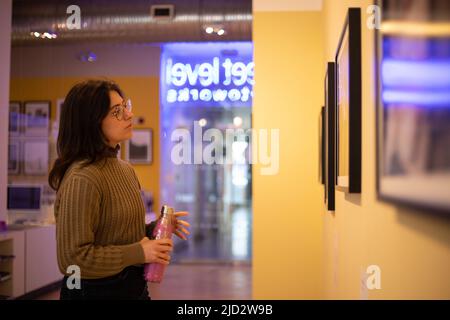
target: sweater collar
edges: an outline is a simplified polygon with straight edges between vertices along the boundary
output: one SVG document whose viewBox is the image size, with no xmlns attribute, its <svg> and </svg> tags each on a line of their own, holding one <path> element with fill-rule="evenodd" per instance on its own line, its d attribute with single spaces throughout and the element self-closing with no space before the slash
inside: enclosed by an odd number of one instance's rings
<svg viewBox="0 0 450 320">
<path fill-rule="evenodd" d="M 120 149 L 120 145 L 118 144 L 117 143 L 116 147 L 108 147 L 105 152 L 106 157 L 113 158 L 118 156 L 118 153 Z"/>
</svg>

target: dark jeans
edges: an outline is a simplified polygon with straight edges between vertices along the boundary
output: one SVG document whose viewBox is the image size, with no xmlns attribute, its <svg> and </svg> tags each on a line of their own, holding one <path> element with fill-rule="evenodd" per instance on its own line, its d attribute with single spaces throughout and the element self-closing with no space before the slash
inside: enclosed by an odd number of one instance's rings
<svg viewBox="0 0 450 320">
<path fill-rule="evenodd" d="M 107 300 L 151 300 L 148 292 L 147 283 L 144 279 L 144 268 L 142 267 L 131 266 L 126 268 L 118 274 L 110 277 L 97 279 L 81 279 L 81 289 L 69 289 L 67 286 L 67 275 L 63 279 L 60 297 L 61 300 L 96 300 L 100 299 Z"/>
</svg>

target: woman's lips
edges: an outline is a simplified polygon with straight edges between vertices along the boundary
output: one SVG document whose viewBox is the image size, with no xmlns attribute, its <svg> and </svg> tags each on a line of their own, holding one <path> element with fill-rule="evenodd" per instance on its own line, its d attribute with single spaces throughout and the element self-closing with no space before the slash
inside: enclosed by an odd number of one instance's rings
<svg viewBox="0 0 450 320">
<path fill-rule="evenodd" d="M 128 129 L 132 127 L 132 123 L 131 123 L 124 129 Z"/>
</svg>

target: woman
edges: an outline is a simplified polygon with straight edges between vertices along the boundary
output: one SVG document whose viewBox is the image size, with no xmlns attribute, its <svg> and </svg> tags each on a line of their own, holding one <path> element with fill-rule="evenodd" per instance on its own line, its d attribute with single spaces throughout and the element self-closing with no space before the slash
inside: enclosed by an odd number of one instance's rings
<svg viewBox="0 0 450 320">
<path fill-rule="evenodd" d="M 104 80 L 90 80 L 75 85 L 67 94 L 62 108 L 57 145 L 58 157 L 49 175 L 49 185 L 58 192 L 55 203 L 55 216 L 57 228 L 57 252 L 59 269 L 65 276 L 62 284 L 61 299 L 150 299 L 146 282 L 143 277 L 143 263 L 156 263 L 169 264 L 173 244 L 171 239 L 149 240 L 155 223 L 145 226 L 145 209 L 140 194 L 140 185 L 132 166 L 117 157 L 120 142 L 132 138 L 132 123 L 131 102 L 124 100 L 124 95 L 116 83 Z M 188 215 L 188 212 L 176 212 L 175 217 L 175 234 L 184 240 L 189 233 L 183 226 L 190 226 L 187 222 L 177 218 Z M 75 271 L 80 270 L 81 288 L 72 287 L 70 274 Z"/>
</svg>

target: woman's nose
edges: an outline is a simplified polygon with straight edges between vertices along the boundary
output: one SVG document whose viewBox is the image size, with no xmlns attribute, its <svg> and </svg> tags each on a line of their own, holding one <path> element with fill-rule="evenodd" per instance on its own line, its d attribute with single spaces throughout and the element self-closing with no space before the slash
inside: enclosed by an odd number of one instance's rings
<svg viewBox="0 0 450 320">
<path fill-rule="evenodd" d="M 125 116 L 126 115 L 125 119 L 128 120 L 133 118 L 134 116 L 134 114 L 132 112 L 125 109 L 124 112 Z"/>
</svg>

